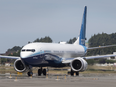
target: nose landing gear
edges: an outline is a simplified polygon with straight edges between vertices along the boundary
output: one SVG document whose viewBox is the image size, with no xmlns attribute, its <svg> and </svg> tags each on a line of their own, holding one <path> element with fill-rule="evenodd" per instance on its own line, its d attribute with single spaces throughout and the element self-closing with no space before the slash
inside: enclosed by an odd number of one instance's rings
<svg viewBox="0 0 116 87">
<path fill-rule="evenodd" d="M 31 72 L 28 72 L 27 74 L 28 76 L 32 76 L 33 74 L 32 70 Z"/>
<path fill-rule="evenodd" d="M 32 76 L 33 74 L 32 70 L 32 66 L 28 66 L 28 70 L 29 70 L 27 73 L 28 76 Z"/>
</svg>

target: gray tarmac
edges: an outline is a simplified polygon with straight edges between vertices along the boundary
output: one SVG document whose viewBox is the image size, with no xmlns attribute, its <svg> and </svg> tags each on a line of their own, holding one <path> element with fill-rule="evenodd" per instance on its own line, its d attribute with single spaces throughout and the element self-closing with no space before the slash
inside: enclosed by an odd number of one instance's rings
<svg viewBox="0 0 116 87">
<path fill-rule="evenodd" d="M 51 75 L 44 77 L 46 76 L 38 76 L 34 75 L 33 77 L 29 77 L 25 75 L 20 75 L 20 76 L 13 74 L 9 75 L 8 73 L 8 75 L 4 74 L 0 74 L 0 87 L 116 87 L 116 74 L 80 74 L 80 76 L 76 77 L 75 75 L 74 77 L 66 75 Z"/>
</svg>

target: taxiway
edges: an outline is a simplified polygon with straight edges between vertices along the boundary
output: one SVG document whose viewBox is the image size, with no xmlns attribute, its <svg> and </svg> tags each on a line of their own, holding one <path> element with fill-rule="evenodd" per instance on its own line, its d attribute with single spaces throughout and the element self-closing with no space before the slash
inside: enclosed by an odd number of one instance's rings
<svg viewBox="0 0 116 87">
<path fill-rule="evenodd" d="M 25 75 L 20 76 L 14 75 L 0 75 L 0 87 L 112 87 L 116 86 L 116 74 L 80 74 L 80 76 L 76 77 L 75 75 L 74 77 L 66 75 L 51 75 L 44 77 L 46 76 L 39 76 L 41 77 L 34 75 L 36 76 L 30 77 L 29 77 Z"/>
</svg>

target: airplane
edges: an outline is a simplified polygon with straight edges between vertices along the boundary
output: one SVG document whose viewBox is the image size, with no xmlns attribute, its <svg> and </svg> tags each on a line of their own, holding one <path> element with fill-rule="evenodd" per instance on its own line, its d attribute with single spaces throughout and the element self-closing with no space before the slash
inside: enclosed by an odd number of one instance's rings
<svg viewBox="0 0 116 87">
<path fill-rule="evenodd" d="M 104 58 L 116 56 L 116 55 L 109 55 L 93 56 L 85 57 L 86 54 L 88 50 L 103 48 L 109 47 L 116 46 L 116 45 L 112 45 L 106 46 L 96 47 L 88 48 L 85 46 L 86 34 L 86 20 L 87 10 L 87 6 L 85 6 L 83 16 L 81 27 L 80 34 L 76 41 L 72 44 L 68 44 L 63 42 L 57 43 L 44 43 L 36 42 L 30 43 L 26 45 L 22 48 L 20 53 L 20 57 L 10 56 L 6 56 L 0 55 L 0 58 L 5 58 L 16 59 L 14 63 L 14 69 L 18 72 L 27 72 L 28 77 L 33 75 L 32 68 L 33 67 L 41 67 L 38 70 L 38 76 L 41 76 L 41 74 L 46 75 L 47 71 L 46 69 L 43 69 L 43 67 L 62 67 L 69 66 L 71 67 L 71 71 L 70 72 L 71 76 L 73 76 L 75 72 L 77 76 L 80 74 L 78 73 L 86 70 L 88 65 L 86 61 L 87 59 Z"/>
</svg>

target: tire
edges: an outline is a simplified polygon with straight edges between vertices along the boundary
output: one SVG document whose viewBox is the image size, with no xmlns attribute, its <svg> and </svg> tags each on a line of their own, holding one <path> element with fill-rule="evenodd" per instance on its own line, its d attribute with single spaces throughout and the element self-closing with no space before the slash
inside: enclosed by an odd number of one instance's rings
<svg viewBox="0 0 116 87">
<path fill-rule="evenodd" d="M 76 72 L 76 76 L 79 76 L 79 72 Z"/>
<path fill-rule="evenodd" d="M 43 75 L 46 76 L 46 69 L 43 69 Z"/>
<path fill-rule="evenodd" d="M 28 76 L 32 76 L 33 74 L 33 72 L 28 72 L 27 74 Z"/>
<path fill-rule="evenodd" d="M 72 75 L 70 76 L 74 76 L 74 71 L 72 69 L 70 74 Z"/>
<path fill-rule="evenodd" d="M 40 69 L 38 69 L 38 76 L 41 76 L 42 72 L 42 70 Z"/>
<path fill-rule="evenodd" d="M 69 71 L 66 73 L 69 75 L 71 75 L 71 72 Z"/>
</svg>

